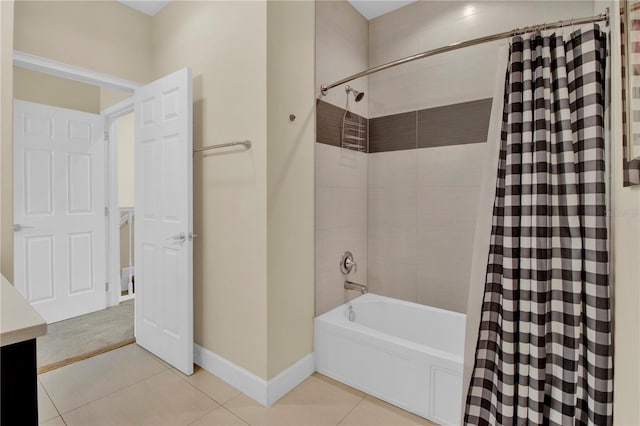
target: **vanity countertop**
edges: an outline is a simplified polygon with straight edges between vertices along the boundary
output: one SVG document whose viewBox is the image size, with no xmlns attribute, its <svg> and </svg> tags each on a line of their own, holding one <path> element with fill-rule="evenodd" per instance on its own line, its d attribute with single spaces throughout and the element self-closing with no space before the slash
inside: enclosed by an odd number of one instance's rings
<svg viewBox="0 0 640 426">
<path fill-rule="evenodd" d="M 46 334 L 47 330 L 47 325 L 44 319 L 35 311 L 18 291 L 4 276 L 0 275 L 1 279 L 0 305 L 0 346 L 4 346 L 32 339 Z"/>
</svg>

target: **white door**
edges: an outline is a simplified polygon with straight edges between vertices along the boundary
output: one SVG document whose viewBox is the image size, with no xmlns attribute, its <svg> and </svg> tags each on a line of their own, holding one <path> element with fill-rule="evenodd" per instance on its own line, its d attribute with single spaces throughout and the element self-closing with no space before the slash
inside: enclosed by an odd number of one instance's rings
<svg viewBox="0 0 640 426">
<path fill-rule="evenodd" d="M 193 374 L 193 310 L 192 241 L 192 90 L 190 69 L 183 69 L 136 90 L 134 98 L 135 132 L 135 218 L 136 310 L 135 314 L 137 343 L 186 374 Z"/>
<path fill-rule="evenodd" d="M 14 250 L 15 286 L 48 323 L 54 322 L 106 308 L 105 282 L 105 168 L 104 119 L 99 115 L 16 100 L 14 104 Z"/>
</svg>

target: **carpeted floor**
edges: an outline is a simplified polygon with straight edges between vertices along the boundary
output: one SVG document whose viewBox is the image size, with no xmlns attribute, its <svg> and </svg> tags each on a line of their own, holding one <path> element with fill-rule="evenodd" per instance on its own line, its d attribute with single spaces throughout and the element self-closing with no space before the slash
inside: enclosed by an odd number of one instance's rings
<svg viewBox="0 0 640 426">
<path fill-rule="evenodd" d="M 42 373 L 119 347 L 134 342 L 134 300 L 129 300 L 113 307 L 48 325 L 48 333 L 44 336 L 37 338 L 37 357 L 38 373 Z"/>
</svg>

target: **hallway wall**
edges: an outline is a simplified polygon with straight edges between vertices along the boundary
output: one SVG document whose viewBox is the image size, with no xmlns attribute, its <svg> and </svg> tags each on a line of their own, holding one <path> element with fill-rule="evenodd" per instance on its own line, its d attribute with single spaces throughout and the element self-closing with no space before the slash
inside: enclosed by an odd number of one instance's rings
<svg viewBox="0 0 640 426">
<path fill-rule="evenodd" d="M 0 39 L 0 108 L 1 112 L 0 117 L 0 272 L 9 282 L 13 282 L 13 264 L 14 260 L 13 253 L 13 135 L 12 109 L 13 103 L 13 38 L 14 16 L 14 4 L 13 0 L 0 1 L 0 26 L 2 30 L 2 35 Z"/>
<path fill-rule="evenodd" d="M 67 79 L 56 77 L 51 75 L 14 66 L 13 72 L 14 76 L 13 87 L 14 85 L 14 98 L 27 101 L 96 114 L 100 114 L 100 87 L 87 84 Z"/>
</svg>

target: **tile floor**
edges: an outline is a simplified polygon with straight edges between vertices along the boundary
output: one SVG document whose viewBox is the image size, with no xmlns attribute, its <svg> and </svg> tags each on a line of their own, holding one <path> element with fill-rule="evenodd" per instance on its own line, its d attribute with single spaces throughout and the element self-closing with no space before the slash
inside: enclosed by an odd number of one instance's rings
<svg viewBox="0 0 640 426">
<path fill-rule="evenodd" d="M 39 415 L 41 424 L 48 425 L 306 425 L 376 425 L 391 426 L 414 425 L 434 425 L 429 421 L 411 414 L 319 374 L 314 374 L 270 408 L 265 408 L 208 372 L 197 367 L 194 375 L 188 377 L 162 362 L 138 346 L 133 344 L 38 376 Z"/>
</svg>

